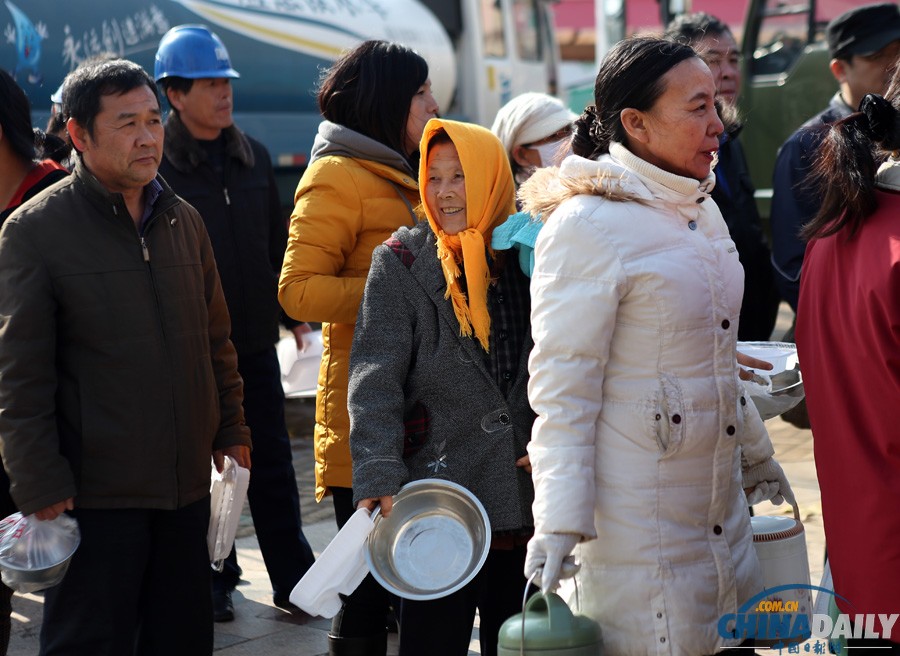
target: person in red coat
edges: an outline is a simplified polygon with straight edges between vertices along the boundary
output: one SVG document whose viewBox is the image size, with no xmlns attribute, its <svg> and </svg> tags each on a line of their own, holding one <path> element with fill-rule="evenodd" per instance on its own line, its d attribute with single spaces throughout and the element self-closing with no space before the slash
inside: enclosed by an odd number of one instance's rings
<svg viewBox="0 0 900 656">
<path fill-rule="evenodd" d="M 67 175 L 67 171 L 57 163 L 49 160 L 37 161 L 35 147 L 36 136 L 32 129 L 29 101 L 24 92 L 6 71 L 0 70 L 0 227 L 11 213 L 24 202 L 55 182 Z M 11 597 L 14 591 L 0 582 L 0 656 L 7 653 L 11 629 Z M 9 479 L 4 468 L 0 465 L 0 519 L 18 511 L 9 493 Z"/>
<path fill-rule="evenodd" d="M 814 440 L 814 453 L 822 499 L 824 527 L 838 608 L 860 629 L 866 620 L 861 615 L 900 614 L 900 515 L 897 511 L 900 489 L 900 237 L 900 73 L 896 73 L 884 97 L 870 93 L 861 102 L 860 111 L 832 125 L 820 148 L 816 174 L 824 200 L 820 213 L 805 227 L 803 236 L 809 240 L 804 261 L 797 316 L 796 339 Z M 847 640 L 854 652 L 900 653 L 900 622 L 875 622 L 878 638 Z"/>
<path fill-rule="evenodd" d="M 6 71 L 0 70 L 0 224 L 21 204 L 51 184 L 66 176 L 68 171 L 52 160 L 37 161 L 35 145 L 37 137 L 32 128 L 29 102 L 24 92 Z"/>
</svg>

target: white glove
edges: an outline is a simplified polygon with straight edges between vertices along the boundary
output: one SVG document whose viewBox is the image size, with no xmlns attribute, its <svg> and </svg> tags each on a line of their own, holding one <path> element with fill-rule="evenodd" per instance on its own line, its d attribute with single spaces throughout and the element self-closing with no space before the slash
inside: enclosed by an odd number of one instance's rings
<svg viewBox="0 0 900 656">
<path fill-rule="evenodd" d="M 580 540 L 580 536 L 573 534 L 539 534 L 534 535 L 528 543 L 524 570 L 526 578 L 530 578 L 537 572 L 533 583 L 539 586 L 543 593 L 551 592 L 558 587 L 560 578 L 568 578 L 574 576 L 579 568 L 571 553 Z"/>
<path fill-rule="evenodd" d="M 754 505 L 768 499 L 774 505 L 780 505 L 785 500 L 792 506 L 796 504 L 794 495 L 781 467 L 773 457 L 769 458 L 743 471 L 743 486 L 745 490 L 752 489 L 747 495 L 748 505 Z"/>
</svg>

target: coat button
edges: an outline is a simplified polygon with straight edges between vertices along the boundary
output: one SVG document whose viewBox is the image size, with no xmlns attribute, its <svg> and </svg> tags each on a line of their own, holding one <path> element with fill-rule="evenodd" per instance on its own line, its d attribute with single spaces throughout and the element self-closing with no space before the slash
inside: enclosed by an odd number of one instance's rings
<svg viewBox="0 0 900 656">
<path fill-rule="evenodd" d="M 717 535 L 721 535 L 723 531 L 722 527 L 719 525 L 715 525 L 713 529 L 714 534 Z"/>
<path fill-rule="evenodd" d="M 655 416 L 655 420 L 659 421 L 661 418 L 661 414 L 656 414 Z"/>
<path fill-rule="evenodd" d="M 501 330 L 499 333 L 499 338 L 502 340 L 507 340 L 509 335 L 507 330 Z"/>
<path fill-rule="evenodd" d="M 672 422 L 676 424 L 680 424 L 682 417 L 678 414 L 676 414 L 672 416 Z"/>
<path fill-rule="evenodd" d="M 723 320 L 721 324 L 722 328 L 727 330 L 730 326 L 730 321 L 726 319 L 724 320 Z"/>
<path fill-rule="evenodd" d="M 500 423 L 506 425 L 510 424 L 510 419 L 509 415 L 505 413 L 501 413 L 498 418 Z"/>
<path fill-rule="evenodd" d="M 729 425 L 726 429 L 726 433 L 730 436 L 734 435 L 735 433 L 735 427 L 731 425 Z"/>
<path fill-rule="evenodd" d="M 665 637 L 661 637 L 660 640 L 661 643 L 665 643 L 666 642 L 666 638 Z"/>
<path fill-rule="evenodd" d="M 704 202 L 705 198 L 706 197 L 701 197 L 697 199 L 696 202 L 697 203 L 699 204 Z"/>
<path fill-rule="evenodd" d="M 504 303 L 505 301 L 505 297 L 502 293 L 497 295 L 497 302 L 500 303 Z"/>
<path fill-rule="evenodd" d="M 688 225 L 689 229 L 693 231 L 697 229 L 697 225 L 696 221 L 692 220 L 688 222 Z"/>
<path fill-rule="evenodd" d="M 508 371 L 505 371 L 502 376 L 504 380 L 508 381 L 512 379 L 512 373 Z"/>
<path fill-rule="evenodd" d="M 656 615 L 657 618 L 659 619 L 663 618 L 661 617 L 663 616 L 661 612 L 657 612 Z"/>
<path fill-rule="evenodd" d="M 746 401 L 745 397 L 741 397 L 740 399 L 740 403 L 742 406 L 746 406 Z"/>
</svg>

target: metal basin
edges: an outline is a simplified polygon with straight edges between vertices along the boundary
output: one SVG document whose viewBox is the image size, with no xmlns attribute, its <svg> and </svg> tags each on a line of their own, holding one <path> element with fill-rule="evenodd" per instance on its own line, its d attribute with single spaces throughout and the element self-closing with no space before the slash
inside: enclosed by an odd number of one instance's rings
<svg viewBox="0 0 900 656">
<path fill-rule="evenodd" d="M 43 521 L 23 517 L 21 513 L 15 513 L 0 522 L 0 577 L 7 586 L 19 592 L 33 592 L 57 585 L 64 577 L 72 557 L 80 542 L 80 533 L 76 519 L 64 514 L 52 520 Z"/>
<path fill-rule="evenodd" d="M 783 371 L 770 377 L 755 375 L 753 380 L 744 382 L 744 386 L 756 406 L 761 418 L 765 420 L 775 417 L 789 410 L 803 400 L 805 393 L 802 376 L 799 367 Z"/>
<path fill-rule="evenodd" d="M 406 484 L 394 498 L 393 510 L 388 518 L 380 516 L 380 508 L 374 512 L 374 527 L 368 538 L 366 557 L 372 575 L 386 589 L 403 598 L 415 600 L 429 600 L 444 597 L 460 589 L 473 579 L 484 564 L 490 548 L 491 531 L 488 516 L 480 501 L 467 489 L 455 483 L 437 479 L 426 479 Z"/>
<path fill-rule="evenodd" d="M 790 396 L 798 399 L 802 399 L 805 393 L 803 385 L 802 375 L 798 367 L 771 376 L 771 389 L 769 393 L 773 396 Z"/>
<path fill-rule="evenodd" d="M 56 585 L 62 581 L 69 566 L 71 556 L 58 564 L 38 569 L 31 569 L 17 568 L 8 564 L 2 564 L 2 580 L 9 588 L 22 592 L 28 592 L 42 590 Z"/>
</svg>

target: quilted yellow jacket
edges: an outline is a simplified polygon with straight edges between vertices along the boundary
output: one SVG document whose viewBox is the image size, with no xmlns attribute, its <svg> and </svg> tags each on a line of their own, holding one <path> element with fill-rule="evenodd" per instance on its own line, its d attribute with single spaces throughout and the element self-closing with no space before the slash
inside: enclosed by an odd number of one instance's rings
<svg viewBox="0 0 900 656">
<path fill-rule="evenodd" d="M 315 434 L 316 480 L 316 498 L 320 501 L 332 486 L 350 488 L 352 483 L 347 396 L 350 351 L 356 319 L 374 248 L 390 237 L 398 227 L 415 223 L 414 209 L 419 201 L 418 184 L 410 166 L 400 155 L 377 142 L 344 127 L 325 121 L 320 127 L 313 149 L 313 160 L 301 179 L 295 194 L 295 207 L 291 217 L 290 234 L 279 284 L 279 299 L 287 314 L 298 320 L 322 323 L 324 349 L 318 379 Z"/>
</svg>

